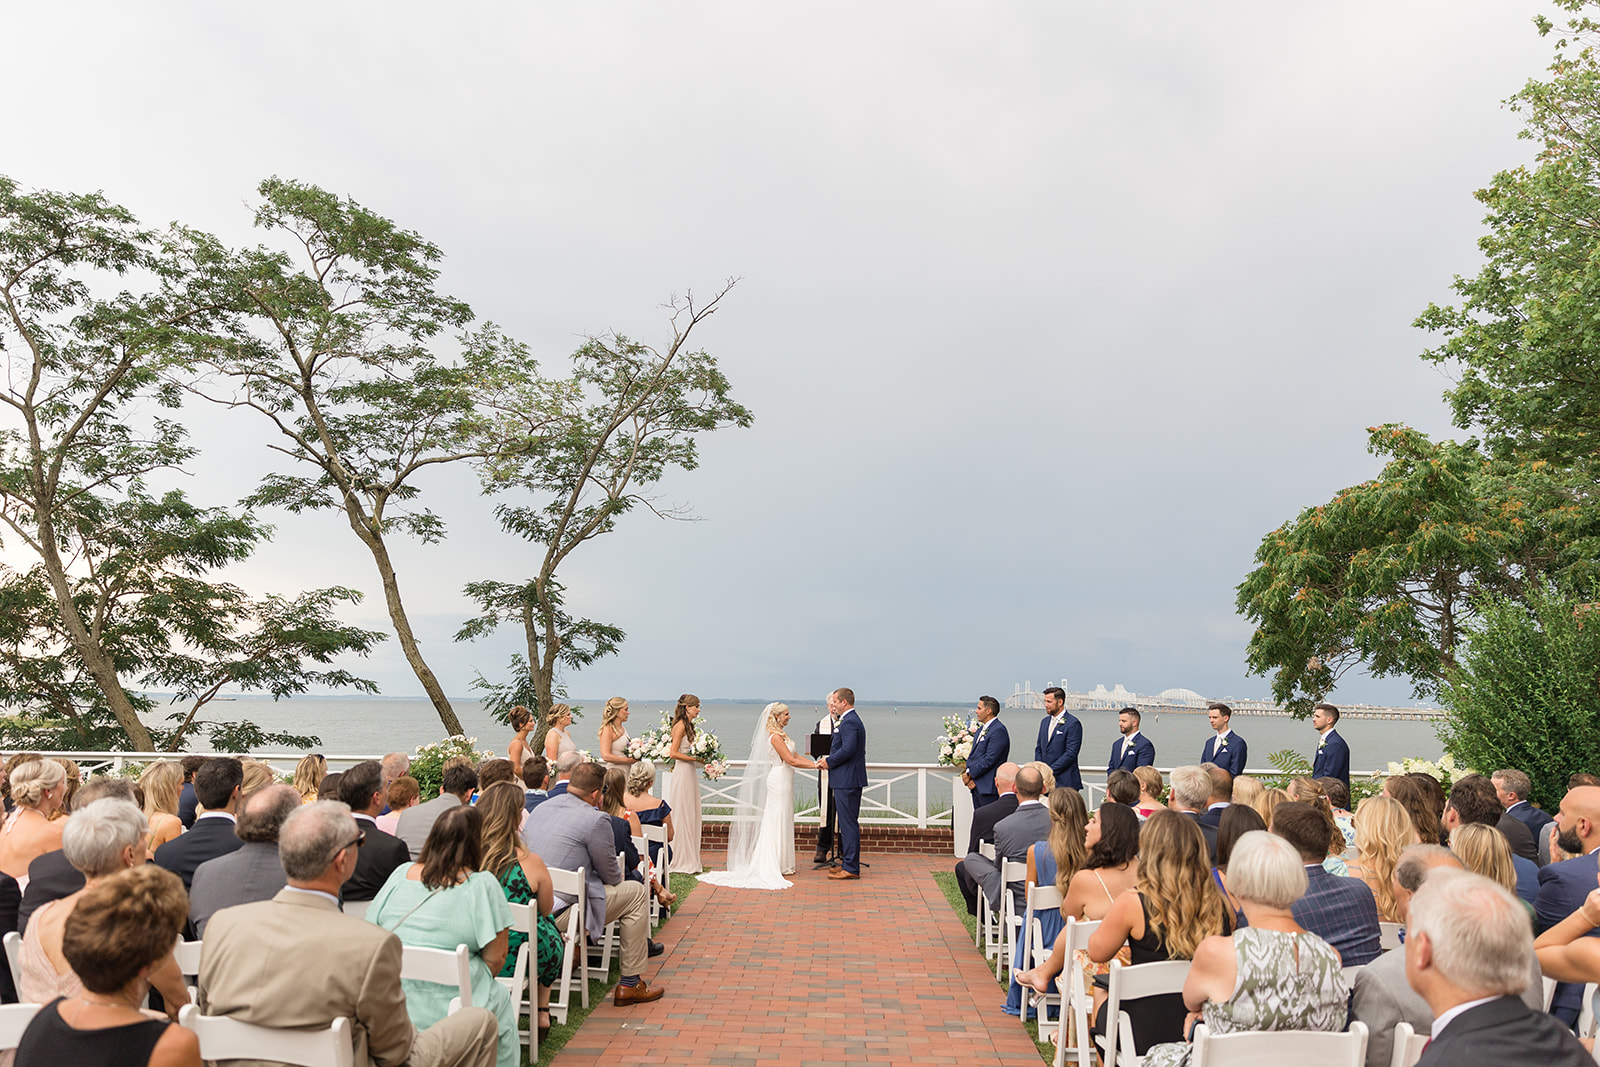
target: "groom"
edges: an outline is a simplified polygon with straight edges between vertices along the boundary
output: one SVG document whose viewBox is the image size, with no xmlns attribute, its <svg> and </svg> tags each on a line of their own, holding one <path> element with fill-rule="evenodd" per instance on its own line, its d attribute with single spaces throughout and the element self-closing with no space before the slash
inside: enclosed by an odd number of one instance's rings
<svg viewBox="0 0 1600 1067">
<path fill-rule="evenodd" d="M 827 877 L 834 880 L 860 879 L 860 840 L 859 817 L 862 791 L 866 784 L 865 729 L 855 709 L 853 690 L 841 687 L 828 696 L 827 709 L 835 721 L 829 755 L 820 759 L 818 764 L 829 771 L 829 787 L 834 799 L 837 817 L 842 867 L 831 870 Z"/>
</svg>

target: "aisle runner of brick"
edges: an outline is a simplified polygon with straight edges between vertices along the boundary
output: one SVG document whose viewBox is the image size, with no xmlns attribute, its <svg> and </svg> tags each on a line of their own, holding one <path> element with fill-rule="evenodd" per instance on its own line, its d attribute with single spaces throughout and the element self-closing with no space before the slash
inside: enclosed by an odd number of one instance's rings
<svg viewBox="0 0 1600 1067">
<path fill-rule="evenodd" d="M 752 1065 L 768 1063 L 837 1067 L 857 1063 L 1038 1065 L 1040 1055 L 1017 1019 L 1000 1013 L 1003 992 L 929 873 L 954 863 L 933 855 L 864 855 L 872 865 L 860 882 L 833 882 L 806 866 L 793 878 L 794 888 L 781 892 L 733 890 L 701 883 L 680 912 L 659 933 L 668 950 L 645 971 L 647 980 L 668 986 L 664 999 L 645 1006 L 618 1008 L 609 1000 L 595 1011 L 554 1062 L 560 1067 L 611 1067 L 621 1064 Z"/>
</svg>

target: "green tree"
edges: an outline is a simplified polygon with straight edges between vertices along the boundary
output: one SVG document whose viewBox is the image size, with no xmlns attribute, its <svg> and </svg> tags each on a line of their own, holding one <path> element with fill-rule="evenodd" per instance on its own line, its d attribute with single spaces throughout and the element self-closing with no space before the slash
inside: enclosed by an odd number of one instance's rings
<svg viewBox="0 0 1600 1067">
<path fill-rule="evenodd" d="M 661 518 L 687 518 L 685 509 L 659 506 L 644 493 L 674 467 L 689 471 L 698 467 L 697 436 L 727 426 L 749 427 L 751 412 L 731 399 L 729 383 L 712 355 L 687 348 L 693 330 L 715 312 L 734 283 L 730 281 L 707 302 L 697 304 L 691 294 L 670 304 L 671 342 L 661 351 L 616 334 L 592 338 L 574 353 L 571 382 L 547 392 L 560 417 L 539 447 L 485 466 L 485 490 L 533 496 L 533 504 L 501 503 L 495 510 L 504 528 L 533 544 L 540 558 L 536 575 L 523 583 L 476 582 L 466 588 L 484 610 L 457 637 L 469 639 L 507 621 L 521 625 L 528 653 L 513 660 L 512 672 L 528 675 L 529 705 L 541 712 L 551 705 L 559 667 L 577 667 L 615 652 L 624 635 L 616 627 L 567 614 L 557 568 L 582 544 L 613 530 L 619 517 L 640 503 Z"/>
<path fill-rule="evenodd" d="M 211 400 L 261 413 L 281 437 L 273 448 L 311 473 L 272 473 L 245 502 L 295 511 L 337 509 L 374 559 L 392 625 L 404 655 L 451 735 L 463 729 L 413 633 L 390 552 L 390 535 L 398 532 L 433 544 L 444 537 L 444 520 L 418 503 L 417 475 L 449 463 L 507 461 L 537 445 L 552 403 L 526 349 L 490 325 L 467 333 L 473 315 L 467 305 L 436 291 L 438 248 L 358 204 L 309 185 L 274 178 L 260 183 L 256 225 L 285 240 L 292 252 L 260 247 L 235 252 L 196 234 L 185 249 L 191 271 L 184 284 L 190 300 L 218 310 L 207 331 L 190 333 L 185 344 L 193 359 L 217 372 L 218 382 L 194 387 Z M 452 334 L 457 338 L 450 356 L 432 350 Z"/>
<path fill-rule="evenodd" d="M 1489 772 L 1501 768 L 1519 768 L 1530 774 L 1533 782 L 1532 799 L 1551 812 L 1559 805 L 1569 774 L 1600 766 L 1600 616 L 1584 598 L 1560 592 L 1553 584 L 1539 583 L 1521 599 L 1488 595 L 1470 628 L 1468 644 L 1440 695 L 1448 716 L 1439 731 L 1446 748 L 1460 763 Z"/>
</svg>

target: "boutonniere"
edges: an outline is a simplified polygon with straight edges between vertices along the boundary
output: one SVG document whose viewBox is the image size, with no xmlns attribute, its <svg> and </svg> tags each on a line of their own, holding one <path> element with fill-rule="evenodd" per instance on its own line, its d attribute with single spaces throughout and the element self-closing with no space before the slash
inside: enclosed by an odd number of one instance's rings
<svg viewBox="0 0 1600 1067">
<path fill-rule="evenodd" d="M 1225 737 L 1219 739 L 1216 746 L 1216 751 L 1220 752 L 1227 747 L 1227 738 Z"/>
<path fill-rule="evenodd" d="M 1325 736 L 1319 739 L 1318 750 L 1320 751 L 1325 747 L 1326 743 L 1326 738 Z"/>
</svg>

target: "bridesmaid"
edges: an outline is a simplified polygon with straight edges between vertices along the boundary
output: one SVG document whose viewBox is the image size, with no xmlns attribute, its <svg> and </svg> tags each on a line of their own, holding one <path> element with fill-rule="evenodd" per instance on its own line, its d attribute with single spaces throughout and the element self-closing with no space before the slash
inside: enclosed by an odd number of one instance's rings
<svg viewBox="0 0 1600 1067">
<path fill-rule="evenodd" d="M 557 761 L 562 754 L 579 751 L 576 744 L 570 737 L 567 731 L 574 721 L 570 707 L 562 702 L 551 706 L 546 716 L 547 730 L 545 741 L 545 756 L 553 774 Z"/>
<path fill-rule="evenodd" d="M 526 706 L 517 705 L 510 710 L 508 718 L 515 735 L 508 748 L 508 757 L 520 781 L 524 759 L 529 757 L 528 734 L 533 724 L 533 717 Z"/>
<path fill-rule="evenodd" d="M 614 697 L 608 700 L 604 709 L 598 734 L 600 748 L 599 755 L 604 764 L 620 765 L 625 768 L 637 761 L 625 755 L 629 739 L 624 725 L 629 717 L 629 706 L 626 698 Z"/>
<path fill-rule="evenodd" d="M 694 720 L 700 712 L 700 699 L 693 694 L 682 694 L 678 700 L 671 722 L 671 744 L 669 755 L 673 762 L 665 789 L 665 797 L 674 816 L 675 830 L 669 867 L 669 873 L 699 874 L 701 870 L 700 847 L 701 830 L 700 763 L 689 751 L 695 737 Z"/>
</svg>

